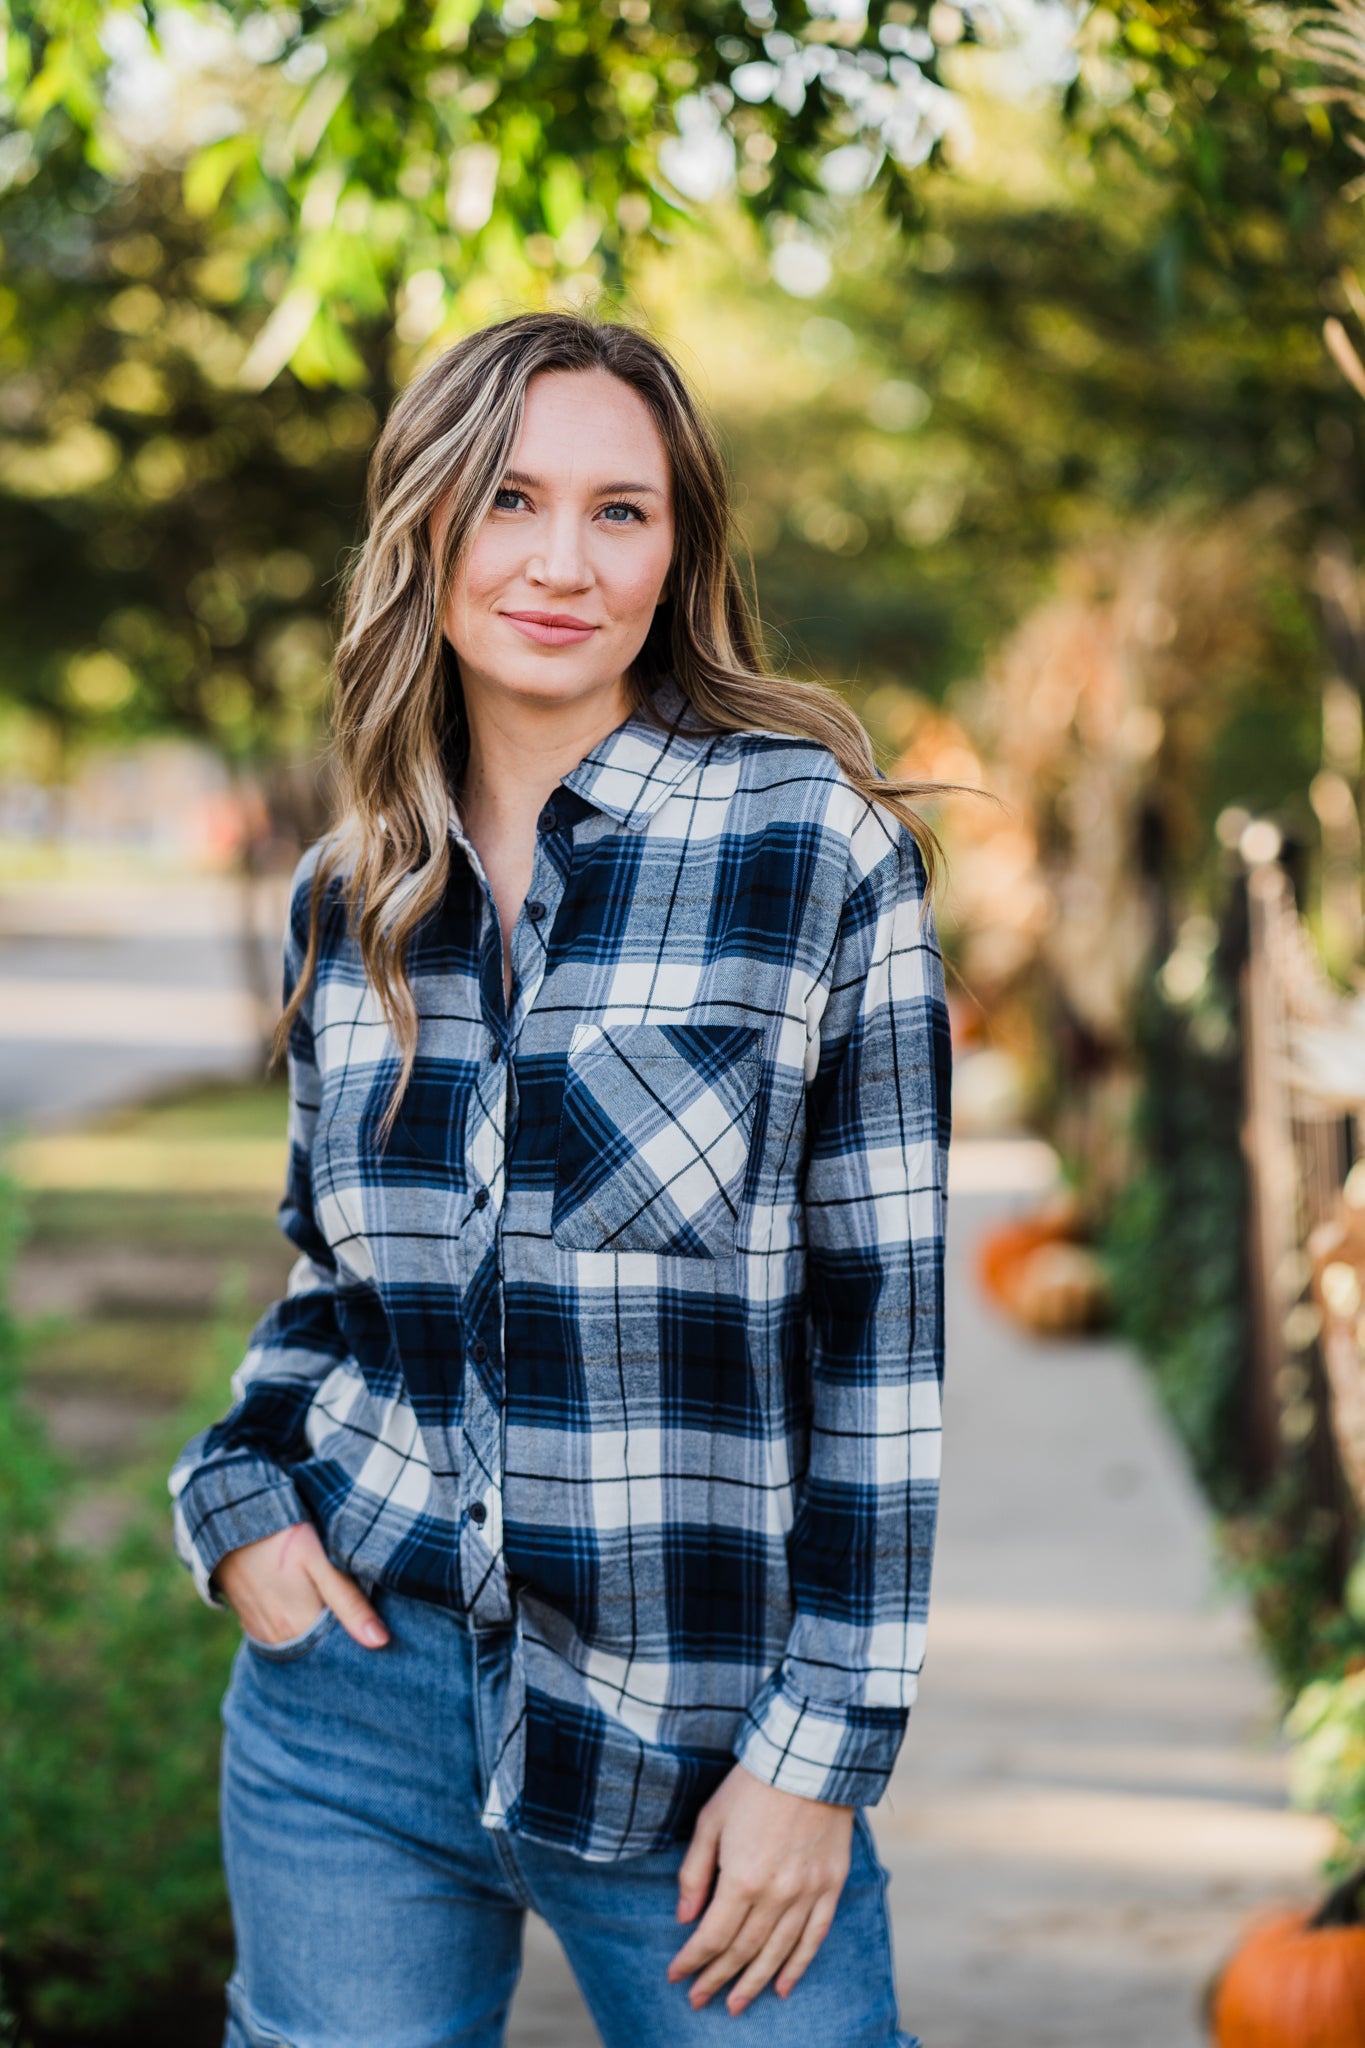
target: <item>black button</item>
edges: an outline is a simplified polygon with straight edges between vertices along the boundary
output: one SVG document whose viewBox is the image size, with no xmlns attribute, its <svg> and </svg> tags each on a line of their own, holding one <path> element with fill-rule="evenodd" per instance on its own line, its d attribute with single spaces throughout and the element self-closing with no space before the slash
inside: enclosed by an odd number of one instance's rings
<svg viewBox="0 0 1365 2048">
<path fill-rule="evenodd" d="M 495 1040 L 490 1043 L 489 1052 L 490 1059 L 493 1063 L 497 1063 L 501 1060 L 502 1054 L 502 1049 L 500 1044 Z"/>
<path fill-rule="evenodd" d="M 475 1191 L 473 1199 L 475 1209 L 481 1210 L 487 1206 L 490 1200 L 489 1189 L 481 1186 Z"/>
<path fill-rule="evenodd" d="M 542 811 L 538 821 L 539 829 L 544 833 L 551 833 L 556 829 L 558 821 L 557 813 L 553 805 L 547 804 Z"/>
<path fill-rule="evenodd" d="M 480 1363 L 485 1362 L 488 1356 L 488 1346 L 481 1340 L 475 1340 L 470 1347 L 470 1355 L 475 1362 Z"/>
<path fill-rule="evenodd" d="M 487 1508 L 480 1502 L 474 1502 L 469 1509 L 470 1520 L 477 1526 L 482 1526 L 487 1518 Z"/>
<path fill-rule="evenodd" d="M 526 903 L 527 913 L 534 923 L 540 921 L 546 916 L 546 905 L 538 899 L 532 899 Z"/>
</svg>

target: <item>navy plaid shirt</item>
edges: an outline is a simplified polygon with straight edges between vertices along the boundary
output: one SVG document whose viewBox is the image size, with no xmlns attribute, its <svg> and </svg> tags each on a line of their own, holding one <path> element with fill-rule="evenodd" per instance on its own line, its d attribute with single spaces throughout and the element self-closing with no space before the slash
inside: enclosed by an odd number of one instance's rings
<svg viewBox="0 0 1365 2048">
<path fill-rule="evenodd" d="M 202 1593 L 225 1552 L 310 1516 L 334 1562 L 362 1580 L 460 1610 L 476 1628 L 510 1628 L 512 1681 L 484 1822 L 602 1860 L 637 1854 L 680 1838 L 736 1758 L 772 1785 L 829 1802 L 875 1803 L 899 1749 L 922 1661 L 938 1492 L 950 1052 L 942 964 L 918 846 L 892 816 L 853 791 L 827 751 L 780 735 L 689 733 L 675 693 L 663 699 L 671 726 L 635 714 L 566 775 L 541 817 L 530 891 L 512 934 L 513 994 L 505 1003 L 499 919 L 453 808 L 450 886 L 408 949 L 420 1025 L 417 1062 L 388 1146 L 376 1135 L 398 1060 L 333 884 L 325 900 L 317 977 L 291 1034 L 290 1160 L 280 1222 L 299 1252 L 287 1294 L 256 1326 L 226 1417 L 186 1446 L 172 1474 L 177 1545 Z M 296 872 L 285 990 L 301 970 L 314 855 Z"/>
</svg>

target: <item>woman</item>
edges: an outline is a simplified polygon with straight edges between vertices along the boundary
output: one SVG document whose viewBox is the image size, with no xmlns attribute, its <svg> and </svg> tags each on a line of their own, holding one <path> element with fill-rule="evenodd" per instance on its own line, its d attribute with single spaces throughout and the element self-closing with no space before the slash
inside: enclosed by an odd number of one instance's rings
<svg viewBox="0 0 1365 2048">
<path fill-rule="evenodd" d="M 949 1041 L 930 891 L 933 841 L 837 699 L 766 673 L 731 558 L 727 485 L 713 439 L 665 351 L 629 327 L 549 312 L 503 320 L 436 358 L 396 401 L 370 464 L 367 536 L 352 567 L 334 667 L 343 825 L 299 865 L 285 959 L 292 1146 L 281 1224 L 299 1252 L 287 1295 L 257 1326 L 226 1417 L 186 1447 L 172 1476 L 178 1545 L 204 1596 L 234 1608 L 244 1631 L 224 1709 L 223 1829 L 239 1956 L 229 1992 L 233 2048 L 414 2048 L 502 2042 L 528 1905 L 557 1931 L 608 2047 L 717 2041 L 753 2005 L 757 2040 L 815 2048 L 900 2045 L 882 1873 L 861 1811 L 881 1795 L 902 1737 L 922 1657 L 937 1490 Z"/>
</svg>

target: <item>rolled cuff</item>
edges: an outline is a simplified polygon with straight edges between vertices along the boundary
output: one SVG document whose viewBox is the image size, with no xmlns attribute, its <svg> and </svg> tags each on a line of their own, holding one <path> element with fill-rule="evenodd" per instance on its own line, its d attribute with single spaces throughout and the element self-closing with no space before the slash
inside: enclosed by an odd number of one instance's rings
<svg viewBox="0 0 1365 2048">
<path fill-rule="evenodd" d="M 815 1701 L 793 1689 L 782 1667 L 778 1669 L 749 1704 L 735 1742 L 734 1755 L 750 1773 L 776 1788 L 828 1803 L 861 1807 L 875 1805 L 883 1794 L 906 1731 L 909 1709 L 860 1707 Z"/>
<path fill-rule="evenodd" d="M 310 1519 L 289 1477 L 267 1460 L 250 1457 L 202 1466 L 187 1478 L 174 1500 L 174 1536 L 176 1551 L 192 1575 L 197 1592 L 208 1605 L 221 1608 L 227 1605 L 210 1584 L 211 1575 L 222 1558 L 235 1549 Z"/>
</svg>

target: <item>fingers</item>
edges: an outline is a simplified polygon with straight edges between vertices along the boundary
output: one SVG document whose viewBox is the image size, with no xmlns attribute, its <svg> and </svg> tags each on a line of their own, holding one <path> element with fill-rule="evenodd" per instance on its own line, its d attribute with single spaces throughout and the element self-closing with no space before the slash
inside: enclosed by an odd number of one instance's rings
<svg viewBox="0 0 1365 2048">
<path fill-rule="evenodd" d="M 741 1894 L 726 1900 L 724 1917 L 714 1915 L 719 1896 L 690 1941 L 669 1969 L 670 1981 L 694 1969 L 697 1973 L 688 1995 L 694 2009 L 700 2009 L 724 1985 L 737 1976 L 725 2004 L 732 2015 L 738 2016 L 780 1970 L 776 1990 L 785 1998 L 803 1974 L 828 1933 L 840 1895 L 836 1892 L 819 1895 L 812 1906 L 809 1897 L 789 1902 L 769 1898 L 749 1900 Z"/>
<path fill-rule="evenodd" d="M 219 1589 L 247 1634 L 260 1642 L 275 1643 L 301 1633 L 317 1618 L 318 1594 L 303 1570 L 288 1563 L 310 1537 L 316 1546 L 316 1534 L 309 1525 L 301 1524 L 232 1550 L 221 1559 L 214 1573 Z"/>
<path fill-rule="evenodd" d="M 789 1908 L 782 1914 L 758 1953 L 733 1986 L 726 2000 L 727 2010 L 737 2017 L 768 1983 L 785 1960 L 791 1956 L 811 1916 L 805 1903 Z"/>
<path fill-rule="evenodd" d="M 354 1580 L 331 1564 L 319 1547 L 317 1555 L 309 1558 L 305 1567 L 308 1576 L 319 1596 L 335 1615 L 345 1630 L 359 1643 L 368 1648 L 378 1648 L 387 1644 L 390 1638 L 385 1626 Z"/>
<path fill-rule="evenodd" d="M 317 1617 L 316 1600 L 333 1612 L 350 1635 L 365 1647 L 376 1648 L 388 1643 L 388 1631 L 354 1580 L 330 1563 L 315 1525 L 306 1520 L 229 1552 L 218 1563 L 214 1577 L 247 1633 L 266 1643 L 280 1642 L 306 1630 Z"/>
<path fill-rule="evenodd" d="M 785 1998 L 804 1973 L 829 1931 L 838 1904 L 838 1894 L 827 1894 L 817 1902 L 795 1947 L 782 1967 L 775 1986 L 778 1996 Z"/>
<path fill-rule="evenodd" d="M 773 1933 L 782 1910 L 776 1903 L 765 1900 L 752 1903 L 732 1936 L 699 1971 L 689 1990 L 689 2000 L 694 2009 L 701 2009 L 718 1990 L 753 1962 L 762 1952 Z"/>
<path fill-rule="evenodd" d="M 670 1982 L 692 1975 L 689 2000 L 697 2010 L 724 1984 L 733 1983 L 726 2005 L 733 2016 L 739 2014 L 777 1976 L 777 1990 L 785 1997 L 800 1978 L 828 1932 L 849 1870 L 854 1808 L 806 1799 L 770 1786 L 737 1763 L 702 1810 L 679 1874 L 679 1921 L 693 1918 L 714 1876 L 716 1889 L 702 1918 L 667 1970 Z"/>
<path fill-rule="evenodd" d="M 719 1822 L 704 1807 L 697 1819 L 690 1845 L 678 1872 L 679 1898 L 676 1917 L 681 1923 L 691 1921 L 705 1903 L 715 1877 L 720 1836 Z"/>
<path fill-rule="evenodd" d="M 723 1877 L 710 1905 L 691 1937 L 670 1963 L 667 1975 L 670 1983 L 714 1965 L 714 1961 L 728 1951 L 749 1915 L 751 1904 L 749 1896 L 733 1885 L 727 1885 Z M 691 1994 L 695 2003 L 696 1985 Z"/>
</svg>

